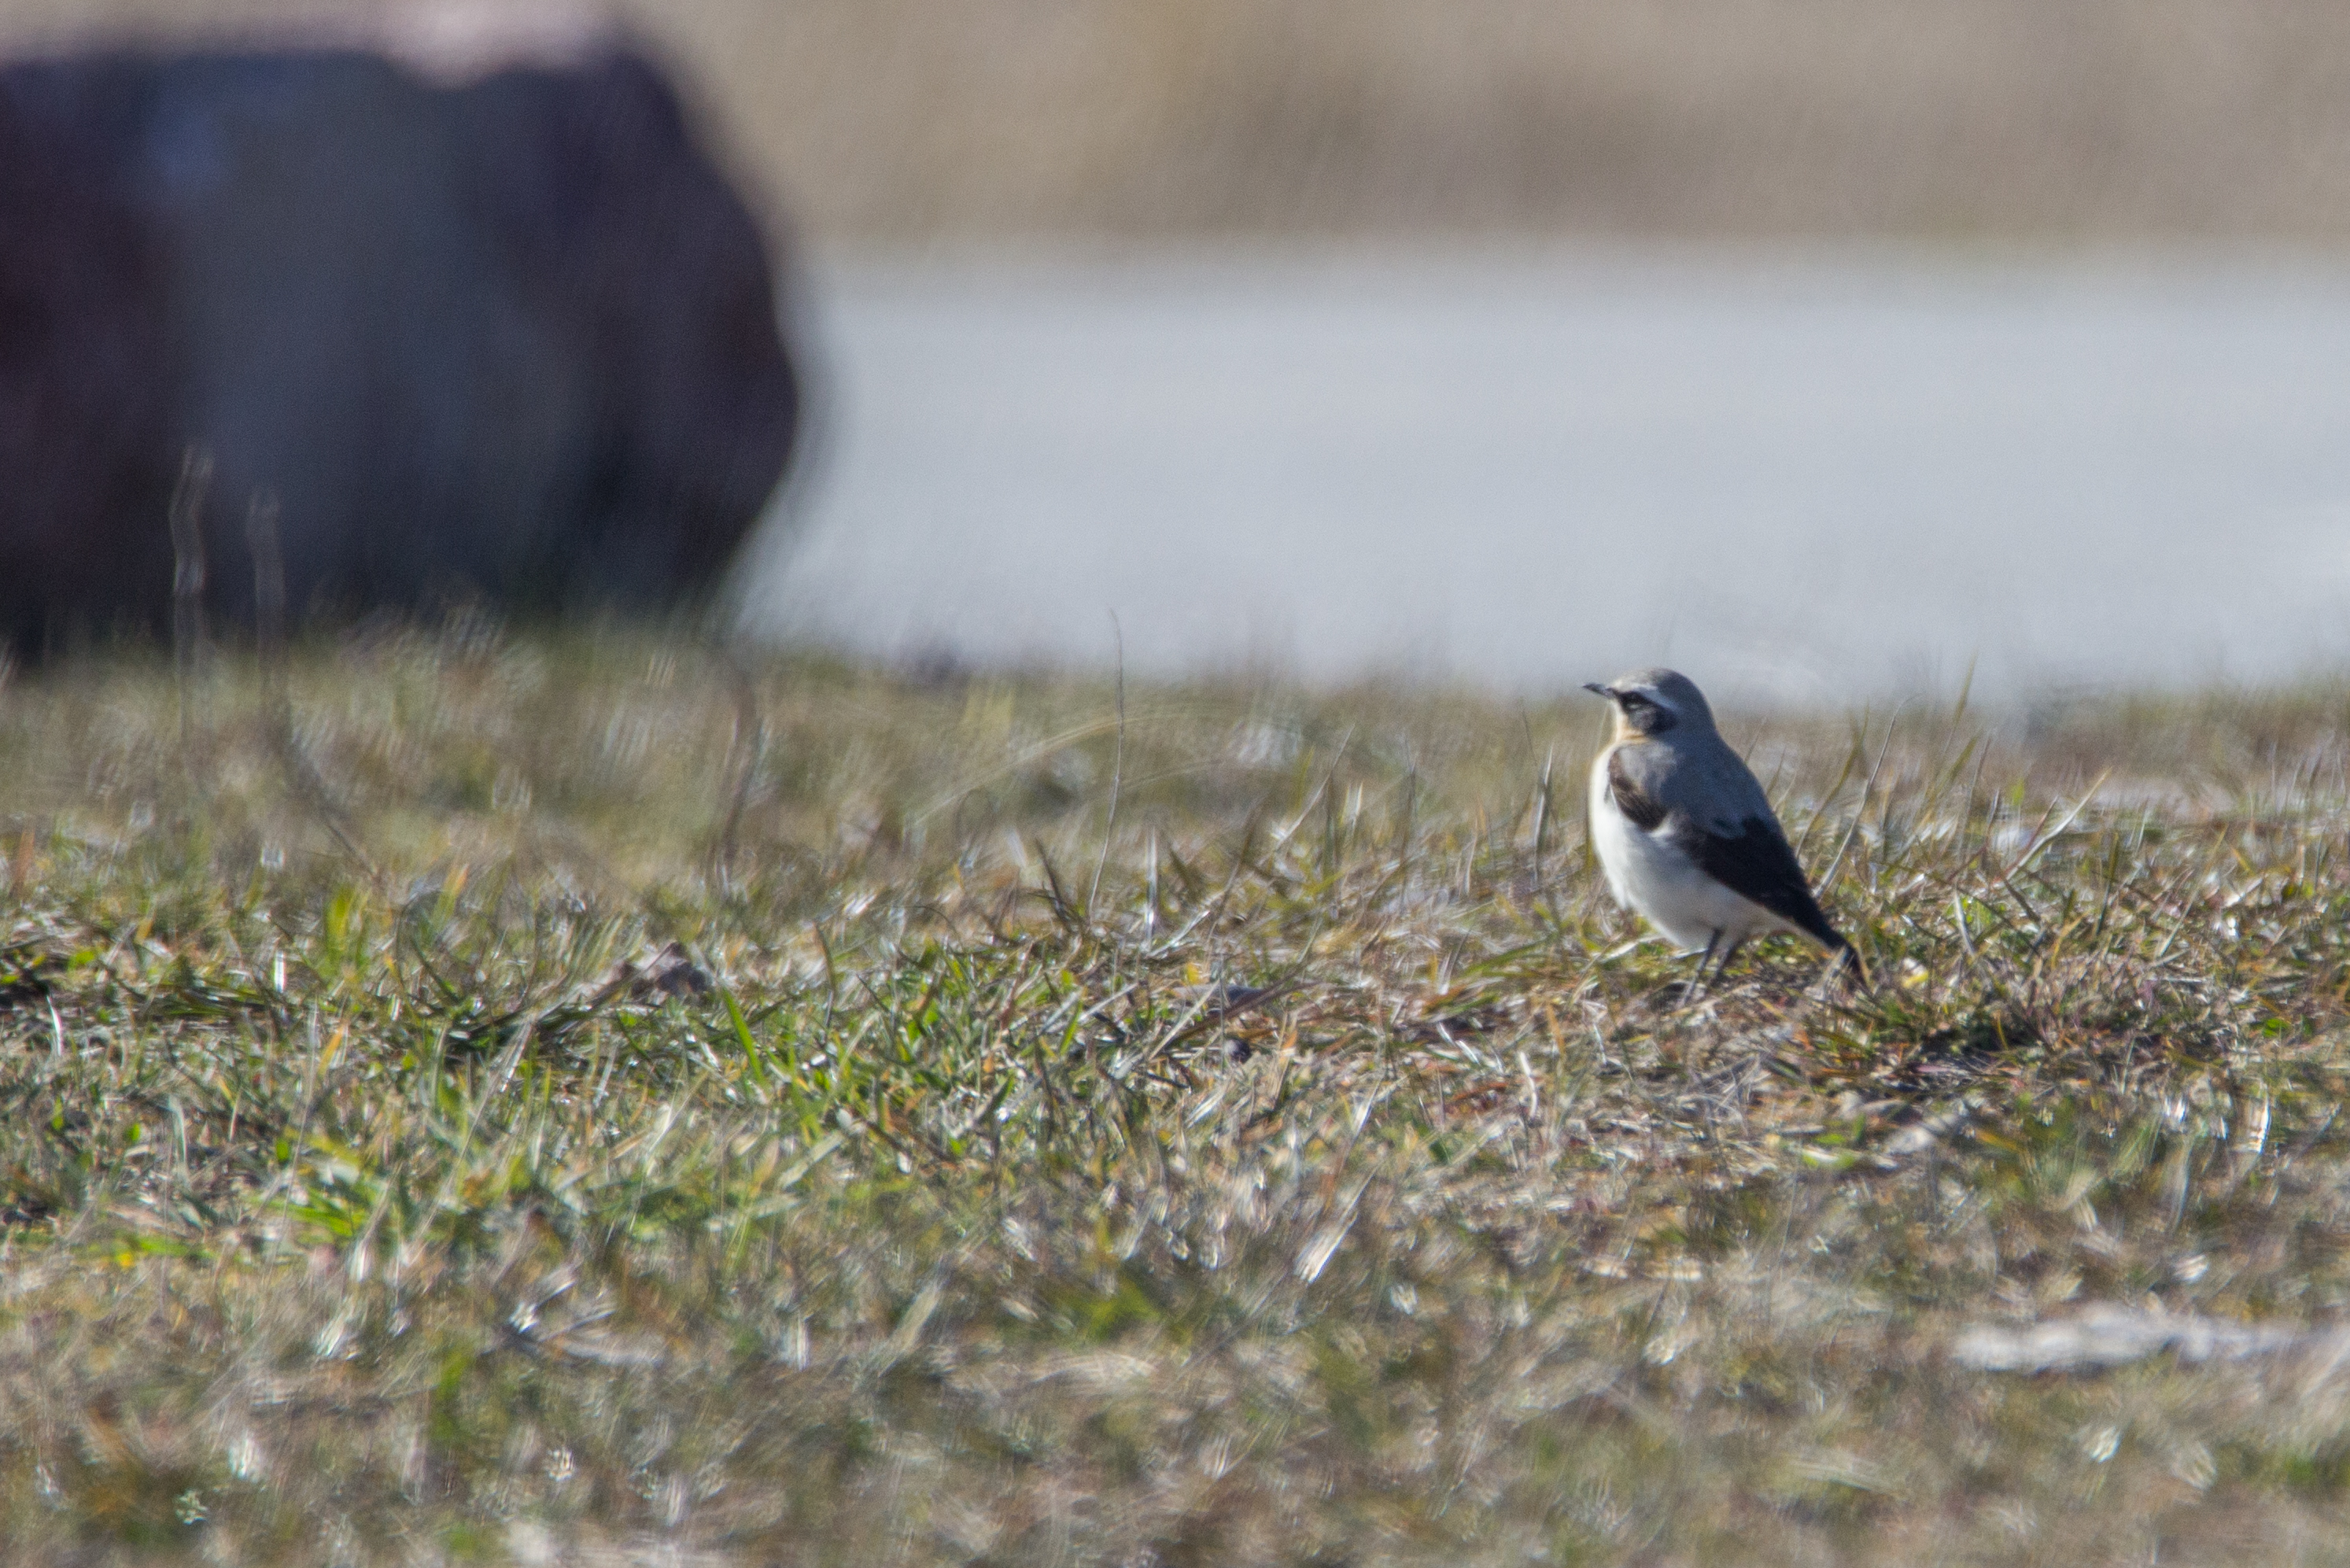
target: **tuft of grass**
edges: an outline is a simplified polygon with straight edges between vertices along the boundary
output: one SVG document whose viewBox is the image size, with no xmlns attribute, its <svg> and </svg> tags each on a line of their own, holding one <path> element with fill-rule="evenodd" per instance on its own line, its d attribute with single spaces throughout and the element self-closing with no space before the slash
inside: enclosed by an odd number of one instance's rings
<svg viewBox="0 0 2350 1568">
<path fill-rule="evenodd" d="M 102 656 L 14 679 L 0 699 L 0 1530 L 16 1561 L 1323 1563 L 2288 1561 L 2350 1547 L 2350 1376 L 2312 1355 L 2024 1379 L 1970 1370 L 1949 1353 L 1961 1332 L 2104 1304 L 2303 1325 L 2338 1321 L 2350 1283 L 2346 694 L 2340 687 L 1968 714 L 1739 715 L 1731 722 L 1881 984 L 1864 999 L 1821 991 L 1808 950 L 1768 943 L 1700 1004 L 1678 1001 L 1679 965 L 1607 904 L 1582 844 L 1581 779 L 1601 718 L 1584 700 L 1516 706 L 1457 692 L 1232 683 L 1126 691 L 1056 675 L 933 680 L 618 633 L 525 638 L 470 623 L 299 649 L 285 670 Z"/>
</svg>

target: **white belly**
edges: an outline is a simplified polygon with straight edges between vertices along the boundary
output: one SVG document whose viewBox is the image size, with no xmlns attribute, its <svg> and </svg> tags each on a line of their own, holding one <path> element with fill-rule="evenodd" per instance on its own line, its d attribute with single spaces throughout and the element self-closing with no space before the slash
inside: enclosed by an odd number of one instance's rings
<svg viewBox="0 0 2350 1568">
<path fill-rule="evenodd" d="M 1684 950 L 1701 951 L 1718 939 L 1731 945 L 1773 930 L 1791 929 L 1785 921 L 1704 873 L 1679 847 L 1637 826 L 1615 805 L 1606 788 L 1604 768 L 1595 768 L 1590 808 L 1594 846 L 1611 891 L 1620 905 L 1640 915 Z"/>
</svg>

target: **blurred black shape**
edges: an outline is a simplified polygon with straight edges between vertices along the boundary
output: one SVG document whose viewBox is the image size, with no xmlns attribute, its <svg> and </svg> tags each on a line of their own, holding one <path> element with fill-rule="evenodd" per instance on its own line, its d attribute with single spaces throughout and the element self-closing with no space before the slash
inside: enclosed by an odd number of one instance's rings
<svg viewBox="0 0 2350 1568">
<path fill-rule="evenodd" d="M 675 91 L 644 56 L 617 42 L 570 64 L 504 67 L 460 86 L 437 85 L 376 54 L 336 48 L 164 55 L 125 50 L 0 65 L 0 633 L 21 657 L 97 633 L 160 634 L 172 612 L 172 494 L 187 452 L 209 453 L 213 475 L 203 531 L 212 612 L 251 625 L 255 586 L 240 525 L 250 494 L 274 493 L 280 508 L 286 601 L 296 617 L 429 609 L 468 599 L 522 615 L 674 607 L 708 595 L 778 484 L 793 449 L 801 390 L 778 324 L 775 272 L 754 217 L 691 135 Z"/>
</svg>

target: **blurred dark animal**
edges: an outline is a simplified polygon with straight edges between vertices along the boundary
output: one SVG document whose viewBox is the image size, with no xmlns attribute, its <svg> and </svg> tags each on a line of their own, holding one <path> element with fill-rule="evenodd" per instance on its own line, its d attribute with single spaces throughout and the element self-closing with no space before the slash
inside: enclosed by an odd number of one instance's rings
<svg viewBox="0 0 2350 1568">
<path fill-rule="evenodd" d="M 691 136 L 676 94 L 640 54 L 614 43 L 569 63 L 498 68 L 462 85 L 439 85 L 380 55 L 354 49 L 88 55 L 0 65 L 0 634 L 23 656 L 89 636 L 159 632 L 170 618 L 174 561 L 167 513 L 185 451 L 208 452 L 215 471 L 204 534 L 212 613 L 251 620 L 255 580 L 243 522 L 250 496 L 276 496 L 286 601 L 296 616 L 425 610 L 467 599 L 527 616 L 597 607 L 644 610 L 693 601 L 712 589 L 785 472 L 801 406 L 779 325 L 774 269 L 754 218 Z"/>
</svg>

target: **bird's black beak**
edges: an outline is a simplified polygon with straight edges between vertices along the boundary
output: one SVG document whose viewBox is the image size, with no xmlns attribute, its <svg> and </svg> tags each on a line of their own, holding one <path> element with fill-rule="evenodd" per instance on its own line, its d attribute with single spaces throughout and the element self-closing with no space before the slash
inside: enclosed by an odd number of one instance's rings
<svg viewBox="0 0 2350 1568">
<path fill-rule="evenodd" d="M 1587 682 L 1583 689 L 1612 701 L 1617 700 L 1617 693 L 1613 689 L 1598 682 Z"/>
</svg>

